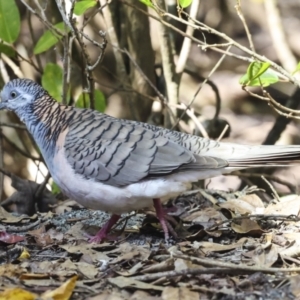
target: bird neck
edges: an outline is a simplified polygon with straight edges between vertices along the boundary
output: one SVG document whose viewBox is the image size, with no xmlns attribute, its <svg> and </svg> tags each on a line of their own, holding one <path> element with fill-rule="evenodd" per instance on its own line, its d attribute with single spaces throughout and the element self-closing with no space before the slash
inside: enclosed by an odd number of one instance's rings
<svg viewBox="0 0 300 300">
<path fill-rule="evenodd" d="M 37 101 L 33 103 L 31 107 L 28 107 L 28 110 L 26 114 L 27 117 L 23 120 L 26 124 L 30 132 L 33 136 L 43 154 L 44 155 L 48 153 L 54 153 L 56 143 L 60 133 L 67 127 L 68 121 L 68 111 L 73 108 L 61 105 L 50 96 L 49 95 L 45 95 Z"/>
</svg>

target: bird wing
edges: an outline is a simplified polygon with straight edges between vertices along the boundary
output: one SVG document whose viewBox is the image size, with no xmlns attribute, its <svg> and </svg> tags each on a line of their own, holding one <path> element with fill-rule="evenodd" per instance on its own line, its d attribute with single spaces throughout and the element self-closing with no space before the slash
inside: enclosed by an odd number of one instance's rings
<svg viewBox="0 0 300 300">
<path fill-rule="evenodd" d="M 222 159 L 206 156 L 202 156 L 195 154 L 181 144 L 161 135 L 160 131 L 155 126 L 153 131 L 151 125 L 130 121 L 116 119 L 90 110 L 82 111 L 73 118 L 69 125 L 69 130 L 66 136 L 64 147 L 66 156 L 68 161 L 76 173 L 83 175 L 86 179 L 91 179 L 115 186 L 123 186 L 138 182 L 143 179 L 157 177 L 184 171 L 223 168 L 228 165 L 227 161 Z"/>
</svg>

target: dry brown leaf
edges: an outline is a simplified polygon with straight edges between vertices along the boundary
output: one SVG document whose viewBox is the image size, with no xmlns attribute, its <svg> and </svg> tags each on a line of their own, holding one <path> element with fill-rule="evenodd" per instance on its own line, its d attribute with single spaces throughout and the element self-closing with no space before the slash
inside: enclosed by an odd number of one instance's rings
<svg viewBox="0 0 300 300">
<path fill-rule="evenodd" d="M 280 198 L 278 203 L 274 204 L 269 204 L 266 208 L 264 213 L 268 215 L 276 214 L 285 215 L 298 215 L 300 210 L 300 197 L 297 195 L 287 195 L 289 196 L 282 197 Z"/>
<path fill-rule="evenodd" d="M 150 249 L 149 251 L 149 246 L 144 246 L 132 245 L 126 242 L 121 244 L 117 248 L 110 251 L 109 254 L 118 254 L 118 256 L 114 259 L 110 261 L 111 264 L 115 264 L 119 262 L 124 260 L 125 261 L 133 259 L 133 258 L 138 256 L 139 259 L 143 261 L 148 259 L 151 253 Z"/>
<path fill-rule="evenodd" d="M 79 272 L 84 275 L 87 279 L 91 279 L 95 278 L 98 273 L 99 273 L 99 269 L 95 266 L 94 265 L 83 262 L 79 262 L 74 264 L 77 266 Z"/>
<path fill-rule="evenodd" d="M 174 264 L 175 268 L 175 271 L 180 271 L 189 269 L 198 268 L 198 269 L 202 267 L 201 266 L 194 264 L 190 261 L 182 259 L 176 259 Z"/>
<path fill-rule="evenodd" d="M 129 261 L 133 259 L 135 257 L 139 256 L 140 253 L 137 249 L 127 253 L 123 253 L 123 254 L 110 261 L 110 264 L 117 264 L 123 261 Z"/>
<path fill-rule="evenodd" d="M 131 268 L 129 270 L 121 271 L 116 271 L 116 273 L 122 276 L 126 276 L 125 277 L 134 275 L 138 272 L 144 267 L 145 263 L 145 262 L 140 261 Z"/>
<path fill-rule="evenodd" d="M 169 259 L 168 259 L 159 263 L 157 263 L 143 269 L 142 272 L 143 273 L 153 273 L 166 271 L 173 270 L 174 268 L 174 260 L 175 259 L 171 258 Z"/>
<path fill-rule="evenodd" d="M 300 297 L 300 284 L 299 286 L 300 279 L 300 275 L 295 275 L 297 276 L 293 276 L 289 278 L 290 283 L 290 287 L 291 291 L 295 297 L 295 299 L 299 299 Z"/>
<path fill-rule="evenodd" d="M 130 300 L 161 300 L 161 298 L 156 296 L 152 296 L 148 293 L 147 292 L 138 290 L 139 291 L 135 291 L 129 299 Z"/>
<path fill-rule="evenodd" d="M 28 234 L 34 238 L 38 246 L 44 247 L 53 244 L 54 242 L 50 235 L 46 232 L 45 226 L 43 226 L 35 230 L 29 231 Z"/>
<path fill-rule="evenodd" d="M 256 221 L 248 219 L 243 219 L 239 221 L 239 224 L 238 224 L 234 222 L 231 223 L 231 227 L 236 233 L 243 234 L 247 233 L 253 235 L 260 235 L 264 232 L 261 228 L 257 223 Z"/>
<path fill-rule="evenodd" d="M 255 214 L 256 210 L 256 207 L 250 203 L 242 199 L 231 199 L 223 203 L 217 204 L 222 208 L 223 208 L 227 209 L 235 214 L 242 215 L 244 215 Z"/>
<path fill-rule="evenodd" d="M 89 297 L 85 300 L 124 300 L 124 298 L 120 293 L 113 291 L 104 291 L 104 292 L 99 294 L 92 297 Z"/>
<path fill-rule="evenodd" d="M 249 194 L 241 196 L 240 195 L 239 199 L 250 204 L 255 209 L 254 214 L 260 214 L 264 212 L 265 206 L 261 199 L 256 195 L 258 194 Z"/>
<path fill-rule="evenodd" d="M 113 278 L 109 278 L 108 281 L 112 284 L 122 289 L 125 288 L 132 288 L 144 290 L 155 290 L 162 291 L 164 288 L 160 286 L 158 286 L 151 284 L 135 280 L 131 278 L 120 276 Z"/>
<path fill-rule="evenodd" d="M 26 269 L 21 267 L 19 266 L 21 265 L 10 264 L 0 265 L 0 277 L 2 276 L 6 276 L 10 278 L 17 277 L 19 277 L 21 274 L 26 273 Z"/>
<path fill-rule="evenodd" d="M 299 257 L 300 255 L 300 240 L 295 240 L 294 242 L 289 245 L 288 246 L 288 247 L 279 252 L 280 256 L 285 257 L 283 256 L 290 257 Z"/>
<path fill-rule="evenodd" d="M 100 261 L 109 261 L 109 257 L 104 253 L 96 250 L 94 249 L 94 245 L 84 242 L 78 245 L 60 245 L 59 247 L 67 251 L 68 253 L 73 254 L 83 254 L 80 260 L 89 263 L 97 263 Z"/>
<path fill-rule="evenodd" d="M 210 253 L 211 252 L 216 252 L 229 251 L 238 248 L 240 248 L 247 242 L 248 238 L 244 237 L 238 241 L 238 242 L 226 245 L 217 243 L 209 242 L 193 242 L 191 246 L 195 249 L 200 249 L 206 254 Z"/>
<path fill-rule="evenodd" d="M 187 222 L 191 222 L 203 225 L 205 227 L 213 225 L 215 221 L 222 221 L 222 216 L 220 212 L 213 207 L 209 207 L 204 209 L 196 211 L 182 218 L 183 221 Z M 209 223 L 213 222 L 212 223 L 212 224 Z"/>
<path fill-rule="evenodd" d="M 199 293 L 192 291 L 189 289 L 185 287 L 178 287 L 180 288 L 174 287 L 165 287 L 162 293 L 162 299 L 165 300 L 198 300 L 199 298 Z"/>
<path fill-rule="evenodd" d="M 272 244 L 261 244 L 263 245 L 259 245 L 255 250 L 242 254 L 246 257 L 251 258 L 254 263 L 256 266 L 265 267 L 271 267 L 278 259 L 278 248 L 276 245 Z"/>
<path fill-rule="evenodd" d="M 84 230 L 83 229 L 84 225 L 82 222 L 78 222 L 70 228 L 65 234 L 65 238 L 70 242 L 74 240 L 79 241 L 81 240 L 86 241 L 87 239 L 87 237 Z"/>
<path fill-rule="evenodd" d="M 74 210 L 74 208 L 80 208 L 84 207 L 82 206 L 75 201 L 73 200 L 67 200 L 65 201 L 59 202 L 57 206 L 55 208 L 55 213 L 58 214 L 62 214 L 66 212 Z"/>
<path fill-rule="evenodd" d="M 29 222 L 30 220 L 32 221 L 37 220 L 38 216 L 36 214 L 30 217 L 26 215 L 24 215 L 16 216 L 8 212 L 2 207 L 0 205 L 0 221 L 4 223 L 10 224 L 23 222 L 25 221 Z"/>
</svg>

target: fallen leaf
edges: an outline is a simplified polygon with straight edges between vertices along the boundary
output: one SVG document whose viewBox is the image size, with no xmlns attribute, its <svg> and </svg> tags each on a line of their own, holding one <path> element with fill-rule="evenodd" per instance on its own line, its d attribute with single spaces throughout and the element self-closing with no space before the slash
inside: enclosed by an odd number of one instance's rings
<svg viewBox="0 0 300 300">
<path fill-rule="evenodd" d="M 199 293 L 192 291 L 189 289 L 185 287 L 181 287 L 177 288 L 178 287 L 171 287 L 169 286 L 164 288 L 161 296 L 162 298 L 162 300 L 198 300 L 200 295 L 199 294 Z"/>
<path fill-rule="evenodd" d="M 242 248 L 245 243 L 247 242 L 248 238 L 244 237 L 238 241 L 238 242 L 226 245 L 227 244 L 223 244 L 210 242 L 202 241 L 204 242 L 198 242 L 194 241 L 191 246 L 195 249 L 200 249 L 205 254 L 207 254 L 211 252 L 220 252 L 229 251 L 238 248 Z"/>
<path fill-rule="evenodd" d="M 38 298 L 38 295 L 32 293 L 28 291 L 24 290 L 20 288 L 15 288 L 11 289 L 8 289 L 0 293 L 0 300 L 17 300 L 15 299 L 24 300 L 34 300 Z"/>
<path fill-rule="evenodd" d="M 1 222 L 9 224 L 19 223 L 26 220 L 26 221 L 35 220 L 39 217 L 36 215 L 34 215 L 30 217 L 26 215 L 24 215 L 16 216 L 8 212 L 1 206 L 0 207 L 0 218 Z"/>
<path fill-rule="evenodd" d="M 276 214 L 285 215 L 298 215 L 300 210 L 300 197 L 297 195 L 287 195 L 289 196 L 282 197 L 280 198 L 278 203 L 274 204 L 272 203 L 267 206 L 264 213 L 268 215 Z"/>
<path fill-rule="evenodd" d="M 160 286 L 158 286 L 151 284 L 135 280 L 127 277 L 119 276 L 118 277 L 112 278 L 108 278 L 108 281 L 112 284 L 122 289 L 125 288 L 132 288 L 146 290 L 157 290 L 162 291 L 164 288 Z"/>
<path fill-rule="evenodd" d="M 16 235 L 8 233 L 4 231 L 0 231 L 0 242 L 7 244 L 14 244 L 25 239 L 24 236 Z"/>
<path fill-rule="evenodd" d="M 46 292 L 42 294 L 41 299 L 46 300 L 50 299 L 57 300 L 69 300 L 72 294 L 76 284 L 77 278 L 77 276 L 73 276 L 73 277 L 63 284 L 58 288 L 52 291 L 46 291 Z"/>
<path fill-rule="evenodd" d="M 231 224 L 231 228 L 237 233 L 243 234 L 247 233 L 253 235 L 260 235 L 264 232 L 259 225 L 258 225 L 256 221 L 248 219 L 243 219 L 239 221 L 239 224 L 235 223 L 237 222 L 232 222 Z"/>
</svg>

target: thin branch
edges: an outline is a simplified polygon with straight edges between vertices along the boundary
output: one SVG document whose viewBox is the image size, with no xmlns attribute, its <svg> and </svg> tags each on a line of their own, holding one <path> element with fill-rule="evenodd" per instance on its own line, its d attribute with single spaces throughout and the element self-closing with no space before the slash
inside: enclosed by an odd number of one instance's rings
<svg viewBox="0 0 300 300">
<path fill-rule="evenodd" d="M 254 45 L 252 38 L 252 36 L 249 29 L 244 16 L 242 12 L 241 5 L 241 0 L 236 0 L 236 4 L 235 7 L 238 15 L 241 20 L 243 25 L 249 42 L 250 48 L 254 53 L 256 53 Z"/>
<path fill-rule="evenodd" d="M 226 56 L 224 53 L 222 56 L 215 65 L 203 82 L 200 85 L 193 97 L 190 101 L 188 105 L 187 106 L 186 111 L 185 109 L 179 118 L 177 122 L 174 126 L 176 126 L 178 124 L 179 120 L 181 120 L 185 114 L 187 109 L 189 109 L 195 100 L 198 94 L 201 90 L 204 85 L 205 84 L 206 84 L 209 79 L 212 75 L 217 69 L 221 64 L 225 58 Z M 229 50 L 231 46 L 230 46 L 226 49 Z"/>
<path fill-rule="evenodd" d="M 4 62 L 11 68 L 15 75 L 19 78 L 23 78 L 24 76 L 19 66 L 17 66 L 13 60 L 3 53 L 2 52 L 1 56 Z"/>
<path fill-rule="evenodd" d="M 183 42 L 180 53 L 177 63 L 176 68 L 176 73 L 182 73 L 185 68 L 188 57 L 189 56 L 192 43 L 192 39 L 185 37 L 183 41 Z M 190 8 L 190 16 L 195 19 L 197 14 L 200 3 L 200 0 L 193 0 L 191 5 Z M 193 35 L 195 28 L 187 26 L 186 33 L 189 36 L 193 36 Z"/>
<path fill-rule="evenodd" d="M 179 88 L 178 81 L 179 77 L 176 75 L 176 71 L 175 66 L 173 52 L 174 54 L 170 33 L 169 28 L 161 22 L 159 24 L 160 28 L 159 31 L 160 45 L 160 49 L 162 60 L 163 72 L 163 76 L 165 80 L 167 98 L 171 108 L 173 114 L 176 116 L 177 112 L 174 106 L 179 103 Z M 164 0 L 157 0 L 157 4 L 161 7 L 166 7 L 166 4 Z M 167 115 L 165 118 L 165 127 L 170 127 L 170 120 Z"/>
<path fill-rule="evenodd" d="M 296 189 L 294 185 L 289 182 L 288 182 L 285 180 L 281 179 L 278 177 L 272 175 L 257 173 L 248 173 L 237 171 L 234 172 L 230 174 L 233 175 L 235 175 L 239 177 L 243 177 L 252 178 L 250 177 L 261 178 L 262 176 L 262 175 L 266 178 L 277 183 L 287 186 L 290 190 L 291 192 L 295 193 L 296 191 Z"/>
</svg>

